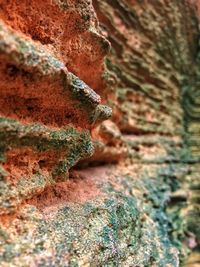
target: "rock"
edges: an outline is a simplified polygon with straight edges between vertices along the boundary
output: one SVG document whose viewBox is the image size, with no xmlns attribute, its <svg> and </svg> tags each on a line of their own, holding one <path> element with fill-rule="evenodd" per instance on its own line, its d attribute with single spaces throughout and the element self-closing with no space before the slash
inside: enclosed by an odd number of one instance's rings
<svg viewBox="0 0 200 267">
<path fill-rule="evenodd" d="M 199 180 L 200 147 L 199 136 L 200 131 L 199 54 L 199 1 L 182 1 L 96 0 L 84 0 L 10 1 L 0 0 L 0 57 L 1 61 L 0 106 L 0 267 L 51 266 L 132 266 L 137 267 L 154 266 L 189 266 L 199 264 L 200 229 Z"/>
</svg>

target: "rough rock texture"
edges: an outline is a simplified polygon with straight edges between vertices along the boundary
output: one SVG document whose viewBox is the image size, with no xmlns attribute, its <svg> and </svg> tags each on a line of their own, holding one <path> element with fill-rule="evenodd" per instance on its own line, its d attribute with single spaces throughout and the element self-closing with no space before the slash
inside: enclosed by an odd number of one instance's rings
<svg viewBox="0 0 200 267">
<path fill-rule="evenodd" d="M 182 0 L 154 0 L 149 1 L 129 0 L 48 0 L 44 1 L 34 0 L 8 1 L 0 0 L 0 56 L 1 62 L 0 105 L 0 266 L 8 267 L 13 266 L 120 266 L 141 267 L 200 266 L 200 204 L 199 200 L 200 184 L 200 122 L 199 22 L 199 2 Z"/>
</svg>

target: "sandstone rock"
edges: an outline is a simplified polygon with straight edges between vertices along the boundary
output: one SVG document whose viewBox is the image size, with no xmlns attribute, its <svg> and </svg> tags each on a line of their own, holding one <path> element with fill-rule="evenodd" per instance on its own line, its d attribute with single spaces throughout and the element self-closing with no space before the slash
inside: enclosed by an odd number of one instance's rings
<svg viewBox="0 0 200 267">
<path fill-rule="evenodd" d="M 44 1 L 32 0 L 10 1 L 0 0 L 0 57 L 1 61 L 0 106 L 0 266 L 11 267 L 42 266 L 98 266 L 163 267 L 199 264 L 200 228 L 199 178 L 200 148 L 199 136 L 200 132 L 199 53 L 199 1 L 177 0 L 173 1 L 163 0 L 150 1 L 128 0 L 50 0 Z M 187 255 L 193 251 L 188 260 Z"/>
</svg>

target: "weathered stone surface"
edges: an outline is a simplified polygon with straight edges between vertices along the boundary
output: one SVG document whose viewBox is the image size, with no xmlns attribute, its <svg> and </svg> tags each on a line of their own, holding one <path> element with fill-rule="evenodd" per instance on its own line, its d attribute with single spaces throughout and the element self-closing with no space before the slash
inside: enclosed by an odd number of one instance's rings
<svg viewBox="0 0 200 267">
<path fill-rule="evenodd" d="M 194 267 L 199 264 L 200 228 L 199 184 L 200 148 L 199 136 L 200 132 L 199 53 L 198 0 L 193 1 L 179 0 L 172 1 L 164 0 L 147 1 L 131 0 L 49 0 L 45 1 L 33 0 L 10 1 L 0 0 L 0 56 L 1 62 L 0 105 L 0 266 L 5 267 L 16 266 L 98 266 L 163 267 L 188 265 Z M 187 261 L 187 255 L 194 250 Z"/>
<path fill-rule="evenodd" d="M 199 2 L 177 1 L 101 1 L 95 0 L 95 6 L 103 31 L 112 44 L 111 54 L 107 61 L 107 67 L 117 75 L 118 82 L 116 92 L 116 98 L 113 102 L 113 118 L 122 132 L 130 136 L 124 136 L 129 147 L 132 160 L 142 162 L 175 164 L 173 168 L 178 168 L 182 166 L 185 170 L 185 174 L 180 178 L 176 174 L 166 173 L 167 181 L 171 177 L 178 180 L 180 189 L 172 195 L 172 199 L 182 210 L 174 223 L 174 232 L 171 236 L 183 241 L 184 234 L 189 236 L 190 243 L 194 243 L 189 247 L 199 249 L 199 202 L 198 197 L 199 179 L 198 175 L 199 165 L 199 91 L 198 86 L 199 80 L 198 75 L 199 71 L 198 34 L 198 14 L 196 13 Z M 175 213 L 174 208 L 171 213 Z"/>
</svg>

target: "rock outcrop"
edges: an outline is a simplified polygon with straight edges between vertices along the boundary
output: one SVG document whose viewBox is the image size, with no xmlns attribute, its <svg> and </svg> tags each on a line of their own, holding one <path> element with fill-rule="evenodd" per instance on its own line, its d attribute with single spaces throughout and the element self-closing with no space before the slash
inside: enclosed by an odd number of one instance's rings
<svg viewBox="0 0 200 267">
<path fill-rule="evenodd" d="M 33 0 L 10 1 L 0 0 L 0 57 L 1 61 L 0 106 L 0 266 L 62 266 L 128 266 L 133 267 L 158 266 L 198 266 L 200 242 L 200 204 L 199 199 L 200 181 L 199 177 L 200 165 L 200 92 L 198 87 L 200 83 L 198 1 L 176 0 L 172 1 L 166 0 L 145 1 L 135 0 L 49 0 L 45 1 Z"/>
</svg>

